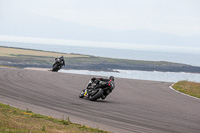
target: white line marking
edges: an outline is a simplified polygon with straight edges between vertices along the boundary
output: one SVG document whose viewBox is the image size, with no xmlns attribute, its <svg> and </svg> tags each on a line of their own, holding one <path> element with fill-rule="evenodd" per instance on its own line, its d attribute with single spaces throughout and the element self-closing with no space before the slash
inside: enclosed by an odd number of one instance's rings
<svg viewBox="0 0 200 133">
<path fill-rule="evenodd" d="M 172 84 L 169 88 L 174 91 L 181 94 L 195 99 L 200 100 L 199 98 L 189 95 L 186 94 L 176 90 L 172 87 L 172 86 L 176 83 Z"/>
</svg>

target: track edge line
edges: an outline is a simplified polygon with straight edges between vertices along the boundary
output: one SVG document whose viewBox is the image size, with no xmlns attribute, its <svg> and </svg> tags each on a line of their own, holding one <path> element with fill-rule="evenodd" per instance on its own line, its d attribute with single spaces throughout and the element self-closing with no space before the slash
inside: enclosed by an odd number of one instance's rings
<svg viewBox="0 0 200 133">
<path fill-rule="evenodd" d="M 175 83 L 174 83 L 170 86 L 169 87 L 170 89 L 180 94 L 190 97 L 195 99 L 200 100 L 200 98 L 195 97 L 181 92 L 176 90 L 172 87 Z"/>
</svg>

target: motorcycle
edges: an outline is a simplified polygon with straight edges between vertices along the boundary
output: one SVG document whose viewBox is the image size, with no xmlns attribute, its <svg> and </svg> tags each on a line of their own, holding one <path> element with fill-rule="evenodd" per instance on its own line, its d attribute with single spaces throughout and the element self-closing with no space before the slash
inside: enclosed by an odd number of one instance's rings
<svg viewBox="0 0 200 133">
<path fill-rule="evenodd" d="M 79 96 L 79 98 L 85 98 L 92 101 L 96 101 L 96 100 L 101 98 L 103 101 L 109 93 L 110 94 L 115 87 L 115 85 L 114 80 L 109 80 L 109 79 L 106 81 L 97 80 L 93 82 L 91 79 L 87 85 L 86 89 L 82 90 Z"/>
<path fill-rule="evenodd" d="M 61 58 L 57 58 L 56 57 L 55 62 L 52 67 L 52 71 L 56 72 L 61 69 L 64 64 L 65 66 L 65 63 L 63 57 L 63 55 Z"/>
</svg>

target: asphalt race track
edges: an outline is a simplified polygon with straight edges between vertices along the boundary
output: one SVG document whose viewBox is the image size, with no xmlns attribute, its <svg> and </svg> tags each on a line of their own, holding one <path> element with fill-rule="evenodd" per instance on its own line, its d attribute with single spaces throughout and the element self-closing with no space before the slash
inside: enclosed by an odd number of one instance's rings
<svg viewBox="0 0 200 133">
<path fill-rule="evenodd" d="M 168 88 L 173 83 L 136 80 L 128 79 L 121 79 L 117 78 L 115 79 L 116 87 L 113 92 L 104 100 L 99 100 L 95 102 L 89 101 L 78 97 L 81 90 L 85 88 L 89 80 L 93 76 L 90 76 L 43 71 L 8 68 L 0 68 L 0 102 L 24 109 L 28 109 L 34 112 L 58 118 L 65 118 L 69 117 L 72 122 L 81 124 L 114 132 L 118 132 L 122 133 L 129 132 L 144 133 L 142 132 L 153 133 L 163 133 L 167 132 L 184 133 L 200 133 L 200 100 L 182 95 Z"/>
</svg>

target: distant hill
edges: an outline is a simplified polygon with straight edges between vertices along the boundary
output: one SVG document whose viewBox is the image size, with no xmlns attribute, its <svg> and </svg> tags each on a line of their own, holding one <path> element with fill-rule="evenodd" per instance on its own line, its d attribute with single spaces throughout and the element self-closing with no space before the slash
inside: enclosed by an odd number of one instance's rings
<svg viewBox="0 0 200 133">
<path fill-rule="evenodd" d="M 46 16 L 41 15 L 30 12 L 25 12 L 22 10 L 18 9 L 17 12 L 7 12 L 7 16 L 0 14 L 1 23 L 0 26 L 0 35 L 10 35 L 15 36 L 34 37 L 46 38 L 57 39 L 66 39 L 84 41 L 110 42 L 127 43 L 148 44 L 171 45 L 171 46 L 175 45 L 182 46 L 190 44 L 190 46 L 198 46 L 200 43 L 200 37 L 193 36 L 187 37 L 180 36 L 164 33 L 152 31 L 142 30 L 119 31 L 113 31 L 99 28 L 90 26 L 77 24 L 78 23 L 67 22 Z"/>
</svg>

